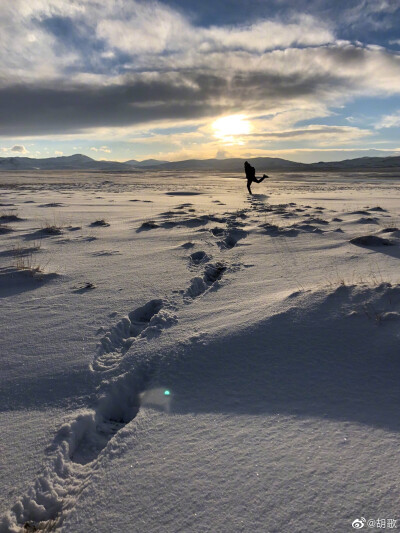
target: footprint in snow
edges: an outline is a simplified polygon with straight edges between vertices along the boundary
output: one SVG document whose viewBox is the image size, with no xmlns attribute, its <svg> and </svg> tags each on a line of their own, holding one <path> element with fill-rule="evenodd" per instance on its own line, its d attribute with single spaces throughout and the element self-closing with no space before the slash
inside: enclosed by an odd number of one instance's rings
<svg viewBox="0 0 400 533">
<path fill-rule="evenodd" d="M 144 306 L 137 308 L 124 317 L 104 335 L 100 342 L 97 355 L 92 364 L 93 371 L 108 371 L 115 368 L 120 362 L 123 356 L 137 339 L 142 338 L 152 338 L 161 334 L 162 329 L 170 327 L 177 322 L 176 316 L 170 310 L 165 308 L 163 300 L 159 299 L 148 301 Z"/>
</svg>

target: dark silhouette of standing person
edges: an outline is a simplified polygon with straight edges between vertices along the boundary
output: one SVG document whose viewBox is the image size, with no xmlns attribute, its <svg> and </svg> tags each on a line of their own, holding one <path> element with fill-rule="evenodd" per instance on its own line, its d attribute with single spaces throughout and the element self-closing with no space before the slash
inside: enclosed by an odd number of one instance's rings
<svg viewBox="0 0 400 533">
<path fill-rule="evenodd" d="M 246 172 L 247 184 L 247 188 L 250 194 L 252 194 L 251 187 L 252 182 L 261 183 L 264 179 L 270 177 L 264 174 L 262 178 L 257 179 L 255 175 L 255 168 L 252 166 L 246 161 L 244 164 L 245 174 Z"/>
</svg>

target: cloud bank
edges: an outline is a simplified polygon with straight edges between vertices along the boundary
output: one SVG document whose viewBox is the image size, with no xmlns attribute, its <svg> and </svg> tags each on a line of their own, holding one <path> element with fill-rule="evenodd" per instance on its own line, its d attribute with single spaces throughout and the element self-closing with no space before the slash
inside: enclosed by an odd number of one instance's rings
<svg viewBox="0 0 400 533">
<path fill-rule="evenodd" d="M 359 96 L 387 96 L 400 94 L 400 54 L 393 50 L 338 38 L 338 29 L 329 17 L 322 18 L 324 2 L 313 1 L 316 15 L 296 13 L 293 9 L 238 24 L 201 26 L 182 11 L 158 1 L 106 0 L 101 3 L 94 0 L 16 0 L 0 3 L 0 136 L 14 138 L 54 135 L 88 134 L 110 128 L 126 132 L 163 125 L 202 124 L 219 116 L 242 113 L 253 119 L 265 118 L 269 125 L 259 131 L 259 140 L 340 138 L 344 140 L 367 137 L 366 131 L 359 128 L 293 128 L 298 120 L 329 115 L 331 108 L 341 106 Z M 346 10 L 347 26 L 364 23 L 377 27 L 396 12 L 391 3 L 363 1 L 350 1 Z"/>
</svg>

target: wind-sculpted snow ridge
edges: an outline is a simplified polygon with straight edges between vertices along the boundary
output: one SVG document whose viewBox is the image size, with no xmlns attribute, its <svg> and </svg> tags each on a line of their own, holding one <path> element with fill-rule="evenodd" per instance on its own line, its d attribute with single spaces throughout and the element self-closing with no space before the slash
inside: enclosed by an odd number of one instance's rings
<svg viewBox="0 0 400 533">
<path fill-rule="evenodd" d="M 352 298 L 352 307 L 348 309 L 347 316 L 352 317 L 365 317 L 373 321 L 378 325 L 388 321 L 400 320 L 400 285 L 395 285 L 383 282 L 373 288 L 365 284 L 361 284 L 361 287 L 354 286 L 346 287 L 345 288 Z M 341 291 L 338 288 L 337 292 Z"/>
</svg>

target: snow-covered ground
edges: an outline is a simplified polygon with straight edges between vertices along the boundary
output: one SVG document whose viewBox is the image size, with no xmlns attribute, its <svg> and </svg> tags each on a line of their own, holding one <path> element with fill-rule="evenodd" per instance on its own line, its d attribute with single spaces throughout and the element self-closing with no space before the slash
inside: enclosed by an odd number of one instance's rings
<svg viewBox="0 0 400 533">
<path fill-rule="evenodd" d="M 1 318 L 0 403 L 0 533 L 30 531 L 171 533 L 180 532 L 353 532 L 352 522 L 357 519 L 370 531 L 381 531 L 382 521 L 400 528 L 399 492 L 400 322 L 400 182 L 395 174 L 278 174 L 253 188 L 254 196 L 248 197 L 244 180 L 225 174 L 149 172 L 126 174 L 27 172 L 0 174 L 0 314 Z"/>
</svg>

